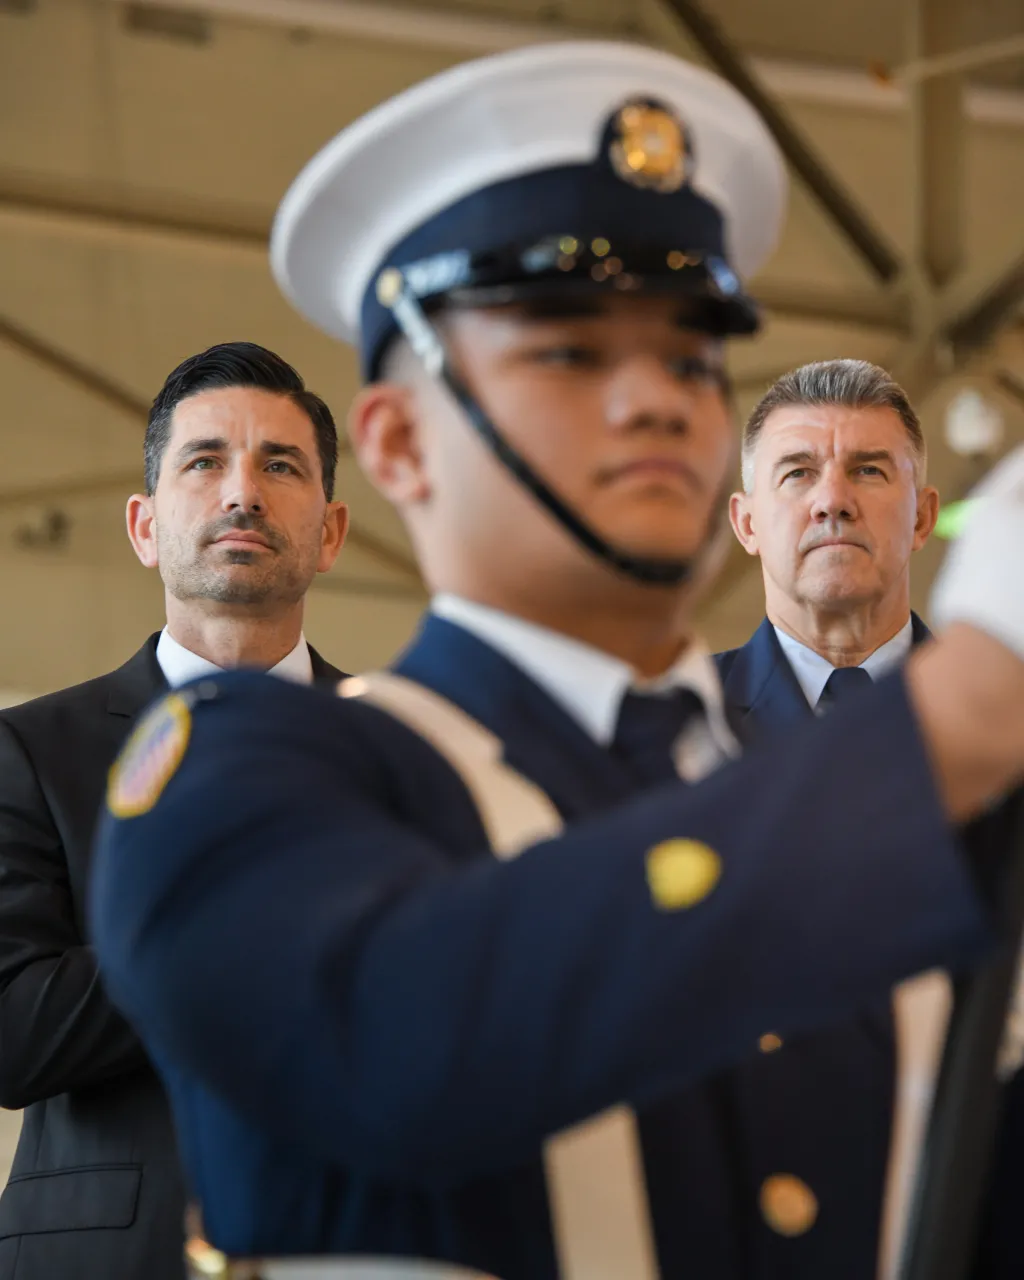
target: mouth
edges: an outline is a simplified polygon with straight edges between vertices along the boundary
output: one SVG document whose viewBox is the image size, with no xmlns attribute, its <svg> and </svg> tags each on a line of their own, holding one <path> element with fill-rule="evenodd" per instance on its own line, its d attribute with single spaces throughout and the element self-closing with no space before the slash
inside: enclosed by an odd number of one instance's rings
<svg viewBox="0 0 1024 1280">
<path fill-rule="evenodd" d="M 606 470 L 603 477 L 606 483 L 614 483 L 624 480 L 634 480 L 667 483 L 677 487 L 684 487 L 693 492 L 702 492 L 703 485 L 697 473 L 686 463 L 677 458 L 657 456 L 637 460 Z"/>
<path fill-rule="evenodd" d="M 818 542 L 809 547 L 805 553 L 806 554 L 816 550 L 840 547 L 856 548 L 862 550 L 868 549 L 863 544 L 849 539 L 837 538 Z"/>
<path fill-rule="evenodd" d="M 262 535 L 249 531 L 237 530 L 225 534 L 215 539 L 214 545 L 231 548 L 250 550 L 257 548 L 270 549 L 270 544 Z"/>
</svg>

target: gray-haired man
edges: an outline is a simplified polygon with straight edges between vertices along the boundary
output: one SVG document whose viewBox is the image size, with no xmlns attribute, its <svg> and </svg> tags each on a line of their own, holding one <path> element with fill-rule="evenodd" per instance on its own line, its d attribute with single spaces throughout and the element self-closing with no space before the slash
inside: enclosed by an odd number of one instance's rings
<svg viewBox="0 0 1024 1280">
<path fill-rule="evenodd" d="M 932 533 L 938 509 L 938 492 L 925 483 L 925 446 L 918 418 L 902 389 L 882 369 L 862 361 L 839 360 L 808 365 L 784 376 L 765 394 L 748 421 L 743 438 L 743 491 L 732 496 L 729 513 L 735 534 L 749 554 L 761 557 L 767 618 L 750 642 L 720 659 L 727 696 L 751 729 L 777 726 L 803 716 L 899 663 L 927 631 L 910 610 L 910 560 Z"/>
<path fill-rule="evenodd" d="M 767 617 L 745 646 L 716 656 L 730 718 L 748 743 L 796 725 L 896 668 L 930 632 L 910 608 L 910 561 L 932 533 L 938 511 L 938 492 L 926 483 L 926 449 L 920 422 L 905 392 L 883 369 L 861 360 L 836 360 L 806 365 L 778 379 L 755 407 L 743 431 L 741 491 L 730 498 L 730 521 L 747 553 L 761 557 Z M 890 1273 L 923 1120 L 920 1057 L 930 1027 L 941 1033 L 949 987 L 937 974 L 911 996 L 906 991 L 811 1043 L 787 1044 L 782 1053 L 791 1079 L 805 1078 L 804 1099 L 817 1148 L 801 1154 L 808 1165 L 832 1152 L 857 1155 L 857 1176 L 849 1179 L 867 1199 L 873 1185 L 881 1239 L 882 1275 Z M 994 1225 L 1003 1217 L 1002 1202 L 1013 1181 L 1001 1166 L 985 1229 L 978 1278 L 1019 1274 L 1019 1242 L 995 1241 Z M 994 825 L 971 840 L 1001 839 L 1001 828 Z M 1013 1090 L 1013 1106 L 1024 1102 L 1019 1086 Z"/>
</svg>

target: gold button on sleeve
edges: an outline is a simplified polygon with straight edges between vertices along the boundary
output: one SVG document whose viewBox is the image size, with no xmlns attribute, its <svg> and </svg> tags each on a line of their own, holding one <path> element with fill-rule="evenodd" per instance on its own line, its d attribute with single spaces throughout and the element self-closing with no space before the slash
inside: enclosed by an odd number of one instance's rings
<svg viewBox="0 0 1024 1280">
<path fill-rule="evenodd" d="M 783 1045 L 783 1041 L 781 1037 L 774 1033 L 766 1033 L 759 1038 L 759 1050 L 763 1053 L 771 1053 L 780 1049 Z"/>
<path fill-rule="evenodd" d="M 722 862 L 718 854 L 706 844 L 692 839 L 671 839 L 655 846 L 647 853 L 646 868 L 648 885 L 655 905 L 662 910 L 678 910 L 692 907 L 708 896 L 716 886 L 722 874 Z"/>
</svg>

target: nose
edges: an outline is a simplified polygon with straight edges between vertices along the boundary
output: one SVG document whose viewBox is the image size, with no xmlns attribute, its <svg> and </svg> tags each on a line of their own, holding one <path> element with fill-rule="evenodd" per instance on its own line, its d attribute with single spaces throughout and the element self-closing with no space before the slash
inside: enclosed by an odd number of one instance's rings
<svg viewBox="0 0 1024 1280">
<path fill-rule="evenodd" d="M 822 523 L 831 520 L 855 521 L 859 514 L 853 486 L 843 467 L 833 464 L 826 464 L 812 494 L 811 516 L 817 522 Z"/>
<path fill-rule="evenodd" d="M 229 468 L 225 470 L 221 493 L 221 508 L 226 513 L 244 512 L 248 514 L 264 514 L 266 509 L 264 496 L 260 484 L 262 472 L 252 459 L 246 455 L 236 457 Z"/>
<path fill-rule="evenodd" d="M 606 415 L 609 426 L 615 431 L 626 432 L 643 429 L 655 429 L 674 436 L 687 434 L 693 411 L 693 389 L 677 377 L 656 357 L 643 355 L 619 362 L 609 380 L 606 398 Z"/>
</svg>

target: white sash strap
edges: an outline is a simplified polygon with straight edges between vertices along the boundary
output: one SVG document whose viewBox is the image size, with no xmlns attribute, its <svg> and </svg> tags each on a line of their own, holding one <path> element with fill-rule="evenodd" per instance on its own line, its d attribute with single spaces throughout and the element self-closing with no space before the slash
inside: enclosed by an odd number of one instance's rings
<svg viewBox="0 0 1024 1280">
<path fill-rule="evenodd" d="M 544 1156 L 555 1243 L 562 1280 L 657 1280 L 658 1270 L 635 1113 L 621 1105 L 548 1140 Z M 476 804 L 495 856 L 510 859 L 532 843 L 559 834 L 564 824 L 547 794 L 504 762 L 502 742 L 463 711 L 423 686 L 389 673 L 376 673 L 341 682 L 339 695 L 363 699 L 382 708 L 423 737 L 459 774 Z"/>
<path fill-rule="evenodd" d="M 946 973 L 935 969 L 899 985 L 892 994 L 896 1041 L 897 1081 L 880 1244 L 879 1273 L 881 1280 L 896 1280 L 904 1246 L 910 1207 L 952 1005 L 952 986 Z"/>
</svg>

